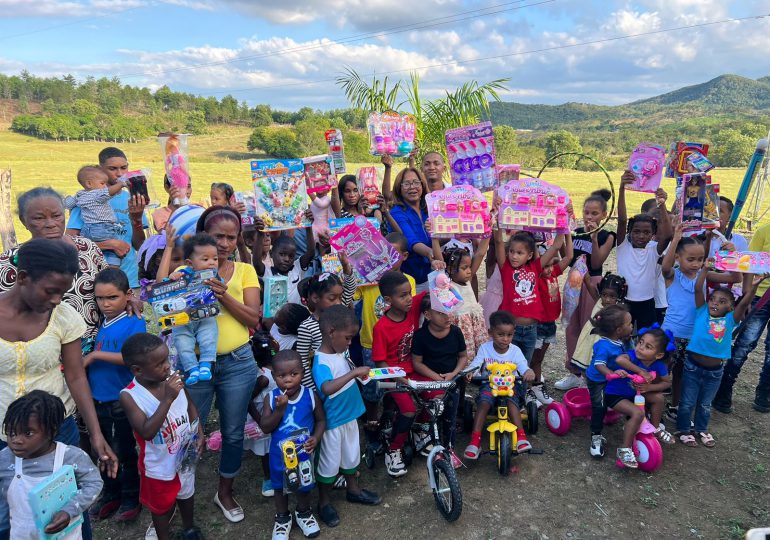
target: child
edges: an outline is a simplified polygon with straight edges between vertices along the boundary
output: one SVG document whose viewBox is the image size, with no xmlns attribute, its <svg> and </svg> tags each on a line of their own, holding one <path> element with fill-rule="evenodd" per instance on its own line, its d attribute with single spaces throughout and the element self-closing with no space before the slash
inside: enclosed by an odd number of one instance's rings
<svg viewBox="0 0 770 540">
<path fill-rule="evenodd" d="M 302 303 L 297 287 L 305 272 L 312 264 L 315 253 L 315 242 L 307 242 L 307 249 L 300 259 L 296 259 L 297 246 L 293 238 L 285 235 L 278 236 L 273 242 L 270 253 L 272 265 L 266 265 L 263 259 L 263 237 L 266 233 L 261 229 L 257 229 L 256 239 L 252 253 L 253 263 L 257 272 L 260 277 L 281 276 L 288 276 L 288 302 L 298 304 Z M 307 238 L 312 238 L 312 227 L 307 227 L 306 232 Z"/>
<path fill-rule="evenodd" d="M 695 285 L 706 258 L 706 248 L 697 237 L 682 237 L 682 225 L 677 225 L 669 250 L 663 258 L 662 270 L 669 305 L 662 328 L 673 333 L 676 349 L 672 355 L 670 367 L 672 382 L 671 404 L 666 415 L 676 422 L 681 389 L 681 381 L 687 346 L 692 335 L 695 318 Z M 721 282 L 732 281 L 732 274 L 707 272 L 707 281 Z M 674 268 L 674 262 L 678 263 L 678 268 Z"/>
<path fill-rule="evenodd" d="M 618 458 L 626 468 L 637 468 L 638 464 L 632 448 L 635 436 L 646 414 L 633 402 L 638 388 L 644 394 L 646 405 L 650 411 L 650 422 L 657 427 L 655 434 L 661 443 L 671 444 L 675 442 L 671 434 L 662 427 L 661 420 L 665 402 L 663 391 L 670 387 L 671 381 L 666 364 L 666 357 L 674 348 L 672 335 L 663 331 L 655 325 L 653 329 L 640 329 L 638 341 L 634 349 L 618 356 L 615 361 L 619 369 L 615 372 L 622 377 L 608 382 L 604 392 L 604 406 L 612 408 L 627 418 L 624 425 L 622 446 L 617 450 Z M 641 385 L 635 385 L 625 376 L 631 373 L 643 376 L 646 382 Z M 656 372 L 654 380 L 650 372 Z"/>
<path fill-rule="evenodd" d="M 696 436 L 705 447 L 710 448 L 716 444 L 708 429 L 712 402 L 721 382 L 725 362 L 731 358 L 732 334 L 736 324 L 742 321 L 759 285 L 764 278 L 755 277 L 751 274 L 744 274 L 743 287 L 745 294 L 736 306 L 734 296 L 729 289 L 719 288 L 714 290 L 706 301 L 704 287 L 707 272 L 703 269 L 699 274 L 695 286 L 695 302 L 696 310 L 691 338 L 687 346 L 683 372 L 681 394 L 677 418 L 677 432 L 680 442 L 691 447 L 697 446 Z M 689 425 L 694 408 L 694 431 Z"/>
<path fill-rule="evenodd" d="M 234 195 L 235 193 L 233 187 L 229 184 L 221 182 L 216 182 L 211 184 L 210 194 L 211 206 L 231 206 L 234 201 Z"/>
<path fill-rule="evenodd" d="M 548 393 L 542 375 L 542 364 L 550 343 L 556 343 L 556 322 L 559 318 L 561 313 L 561 299 L 558 279 L 573 259 L 573 245 L 572 238 L 569 234 L 565 237 L 564 248 L 564 254 L 557 264 L 553 264 L 543 268 L 538 280 L 539 293 L 542 300 L 543 318 L 537 324 L 537 337 L 531 362 L 529 365 L 535 373 L 535 377 L 527 393 L 529 399 L 535 399 L 539 405 L 548 405 L 554 401 Z"/>
<path fill-rule="evenodd" d="M 264 356 L 258 363 L 261 373 L 254 388 L 251 400 L 248 407 L 248 414 L 257 424 L 261 424 L 265 400 L 277 386 L 272 372 L 273 360 L 273 354 Z M 264 477 L 261 489 L 262 496 L 273 497 L 274 491 L 270 478 L 269 449 L 271 445 L 271 437 L 267 435 L 256 439 L 244 438 L 244 448 L 250 450 L 256 455 L 261 457 L 262 468 Z"/>
<path fill-rule="evenodd" d="M 473 256 L 467 248 L 445 246 L 442 252 L 438 239 L 433 238 L 433 245 L 434 257 L 445 262 L 446 271 L 463 300 L 463 303 L 457 311 L 451 314 L 450 323 L 460 328 L 464 337 L 467 349 L 467 358 L 475 358 L 476 352 L 483 342 L 486 331 L 483 309 L 479 303 L 472 287 L 472 277 L 476 274 L 484 259 L 490 242 L 489 238 L 481 240 Z"/>
<path fill-rule="evenodd" d="M 587 273 L 584 279 L 584 283 L 587 292 L 596 302 L 591 314 L 592 319 L 601 309 L 624 302 L 627 286 L 624 277 L 607 272 L 599 283 L 598 288 L 594 287 L 591 278 Z M 580 377 L 590 366 L 594 345 L 600 336 L 593 332 L 593 326 L 589 318 L 579 335 L 575 350 L 571 360 L 571 366 L 582 373 Z"/>
<path fill-rule="evenodd" d="M 302 292 L 311 315 L 299 325 L 297 333 L 297 344 L 296 349 L 302 359 L 305 372 L 302 384 L 314 390 L 316 389 L 311 372 L 311 361 L 317 349 L 321 346 L 322 338 L 319 322 L 320 316 L 325 310 L 334 305 L 341 304 L 348 306 L 355 291 L 355 281 L 352 274 L 352 269 L 344 256 L 339 259 L 343 262 L 343 271 L 345 275 L 344 284 L 337 275 L 329 273 L 318 274 L 308 278 Z"/>
<path fill-rule="evenodd" d="M 305 320 L 312 316 L 306 308 L 298 304 L 289 303 L 283 306 L 275 316 L 270 331 L 270 336 L 274 339 L 278 346 L 278 350 L 296 350 L 299 327 Z"/>
<path fill-rule="evenodd" d="M 411 352 L 414 331 L 419 322 L 421 302 L 426 293 L 412 296 L 412 286 L 404 273 L 391 271 L 385 273 L 379 283 L 379 290 L 388 308 L 373 327 L 372 360 L 378 367 L 394 367 L 403 369 L 408 377 L 413 371 Z M 386 470 L 391 477 L 405 476 L 407 470 L 403 460 L 402 451 L 416 411 L 415 403 L 407 392 L 391 392 L 389 395 L 398 409 L 398 414 L 394 422 L 391 440 L 385 456 Z"/>
<path fill-rule="evenodd" d="M 625 188 L 636 180 L 632 171 L 627 171 L 622 175 L 618 201 L 618 236 L 617 261 L 618 273 L 627 280 L 628 290 L 626 301 L 633 320 L 638 328 L 649 327 L 656 322 L 655 302 L 654 298 L 658 260 L 665 250 L 672 236 L 671 222 L 667 217 L 665 206 L 666 193 L 660 188 L 656 194 L 659 209 L 666 218 L 657 221 L 648 214 L 640 214 L 628 220 L 625 199 Z M 651 242 L 653 236 L 657 236 L 657 243 Z"/>
<path fill-rule="evenodd" d="M 81 235 L 97 243 L 121 237 L 120 226 L 114 212 L 109 203 L 111 197 L 120 193 L 123 188 L 128 186 L 128 180 L 120 181 L 108 186 L 108 175 L 96 166 L 84 166 L 77 172 L 77 180 L 84 189 L 77 192 L 75 196 L 69 196 L 65 198 L 64 205 L 67 209 L 80 208 L 83 222 L 81 230 Z M 111 250 L 104 250 L 105 261 L 112 266 L 121 266 L 121 257 Z"/>
<path fill-rule="evenodd" d="M 121 350 L 124 361 L 134 375 L 133 381 L 121 391 L 120 402 L 133 429 L 139 448 L 140 502 L 150 510 L 158 539 L 166 540 L 170 539 L 170 522 L 176 503 L 180 509 L 184 530 L 184 538 L 190 540 L 203 538 L 200 531 L 194 524 L 194 499 L 195 481 L 194 466 L 186 467 L 190 454 L 201 456 L 205 442 L 202 426 L 198 422 L 198 414 L 192 400 L 188 400 L 179 372 L 172 372 L 168 358 L 169 350 L 159 337 L 142 332 L 127 339 Z"/>
<path fill-rule="evenodd" d="M 477 400 L 470 442 L 466 448 L 464 454 L 468 459 L 478 459 L 481 449 L 481 432 L 488 413 L 495 402 L 488 379 L 487 365 L 491 363 L 507 363 L 516 365 L 516 371 L 524 382 L 529 382 L 535 380 L 535 373 L 528 365 L 526 360 L 518 347 L 512 344 L 515 328 L 515 320 L 510 313 L 503 311 L 498 311 L 490 315 L 490 328 L 488 333 L 490 340 L 486 342 L 480 347 L 474 360 L 471 365 L 480 365 L 479 374 L 485 378 L 482 382 Z M 521 453 L 531 449 L 531 445 L 526 437 L 520 412 L 518 405 L 513 397 L 507 397 L 509 417 L 517 428 L 517 452 Z"/>
<path fill-rule="evenodd" d="M 607 407 L 605 399 L 605 389 L 607 385 L 606 375 L 615 371 L 621 376 L 626 373 L 619 369 L 616 362 L 618 356 L 625 353 L 627 348 L 624 342 L 630 337 L 633 331 L 633 325 L 630 313 L 625 305 L 617 305 L 602 308 L 590 321 L 595 331 L 600 337 L 594 345 L 591 363 L 586 372 L 587 383 L 591 401 L 591 437 L 590 456 L 597 458 L 604 457 L 606 440 L 602 435 L 603 424 Z M 626 452 L 627 448 L 620 448 L 618 452 L 618 456 L 624 464 L 629 461 Z"/>
<path fill-rule="evenodd" d="M 378 320 L 382 317 L 388 306 L 381 293 L 377 283 L 358 287 L 353 301 L 360 300 L 360 308 L 361 328 L 359 334 L 360 343 L 362 351 L 362 365 L 372 368 L 377 367 L 372 359 L 373 335 L 373 329 Z M 381 451 L 381 445 L 378 434 L 379 420 L 379 403 L 382 399 L 384 393 L 371 383 L 362 386 L 361 392 L 366 409 L 366 423 L 364 427 L 368 445 L 377 453 Z M 399 272 L 402 263 L 409 256 L 407 239 L 402 233 L 392 232 L 386 236 L 386 240 L 399 252 L 402 258 L 390 271 Z M 410 275 L 403 274 L 410 286 L 410 295 L 415 295 L 415 281 Z"/>
<path fill-rule="evenodd" d="M 65 464 L 73 465 L 78 491 L 62 508 L 52 515 L 44 533 L 52 535 L 65 529 L 69 523 L 92 505 L 98 496 L 103 484 L 97 468 L 86 453 L 77 447 L 55 442 L 57 432 L 65 417 L 65 408 L 61 399 L 41 390 L 34 390 L 10 403 L 3 421 L 3 429 L 9 445 L 0 452 L 0 496 L 7 501 L 10 509 L 10 538 L 41 538 L 41 533 L 35 525 L 29 502 L 29 493 L 34 487 L 43 482 Z M 81 538 L 81 527 L 77 526 L 63 538 L 68 539 Z"/>
<path fill-rule="evenodd" d="M 172 333 L 179 361 L 185 373 L 185 384 L 190 387 L 200 381 L 209 381 L 212 377 L 212 365 L 216 360 L 216 348 L 218 337 L 217 320 L 213 317 L 205 317 L 198 320 L 190 320 L 187 324 L 173 327 Z M 173 246 L 175 241 L 173 237 L 167 237 L 167 247 L 164 253 L 157 276 L 158 282 L 168 276 L 172 279 L 179 279 L 185 275 L 190 276 L 198 270 L 218 270 L 218 253 L 216 239 L 205 233 L 198 233 L 184 241 L 183 254 L 186 266 L 178 269 L 169 276 L 170 261 L 172 250 L 168 246 Z M 195 352 L 196 343 L 200 353 L 200 362 Z M 166 233 L 173 235 L 173 229 Z"/>
<path fill-rule="evenodd" d="M 421 311 L 427 321 L 414 335 L 412 342 L 412 361 L 417 380 L 449 381 L 455 378 L 468 363 L 465 340 L 461 330 L 450 322 L 450 315 L 432 309 L 430 296 L 425 295 L 421 302 Z M 454 451 L 457 410 L 460 399 L 456 387 L 450 397 L 443 415 L 442 441 L 449 450 L 453 467 L 458 468 L 463 464 Z M 442 395 L 443 390 L 431 394 Z"/>
<path fill-rule="evenodd" d="M 277 387 L 272 390 L 265 398 L 263 406 L 260 426 L 264 432 L 271 434 L 269 455 L 270 471 L 270 481 L 273 489 L 276 512 L 272 539 L 277 540 L 288 540 L 292 524 L 292 520 L 288 505 L 288 496 L 284 491 L 285 464 L 280 443 L 300 429 L 305 429 L 311 434 L 303 447 L 306 452 L 313 452 L 321 439 L 326 427 L 326 419 L 323 408 L 317 404 L 317 398 L 314 392 L 300 383 L 303 377 L 303 366 L 299 356 L 295 351 L 287 350 L 278 353 L 273 359 L 273 373 Z M 301 487 L 297 493 L 298 504 L 294 516 L 304 535 L 308 537 L 316 537 L 321 531 L 311 510 L 309 494 L 313 486 Z"/>
<path fill-rule="evenodd" d="M 116 451 L 122 471 L 118 479 L 103 475 L 104 489 L 98 501 L 91 509 L 93 519 L 106 519 L 117 512 L 116 521 L 122 522 L 134 520 L 140 514 L 138 461 L 132 429 L 119 402 L 121 390 L 127 386 L 133 378 L 130 371 L 125 365 L 120 351 L 125 340 L 134 334 L 146 332 L 146 325 L 143 319 L 135 315 L 129 316 L 126 311 L 130 290 L 127 276 L 120 269 L 108 268 L 98 273 L 94 279 L 94 291 L 97 305 L 103 317 L 95 341 L 94 351 L 83 357 L 83 365 L 88 368 L 87 373 L 96 412 L 102 432 L 106 440 Z"/>
<path fill-rule="evenodd" d="M 495 252 L 498 266 L 500 270 L 504 296 L 499 309 L 508 311 L 514 315 L 516 323 L 515 334 L 513 343 L 520 348 L 526 359 L 530 363 L 535 348 L 537 337 L 537 323 L 543 319 L 543 301 L 536 283 L 544 267 L 549 265 L 560 249 L 564 240 L 564 234 L 557 235 L 553 243 L 542 256 L 538 257 L 534 239 L 531 234 L 523 232 L 516 233 L 511 236 L 506 247 L 502 239 L 502 231 L 498 229 L 495 233 Z"/>
<path fill-rule="evenodd" d="M 317 468 L 319 487 L 319 516 L 326 525 L 334 528 L 339 522 L 339 516 L 330 502 L 330 494 L 338 474 L 342 473 L 345 477 L 347 489 L 346 498 L 348 502 L 367 505 L 377 505 L 382 501 L 377 494 L 361 488 L 355 475 L 361 456 L 357 418 L 366 411 L 355 379 L 368 376 L 369 368 L 364 366 L 351 369 L 347 353 L 350 343 L 358 332 L 358 323 L 352 310 L 340 305 L 334 305 L 324 311 L 320 319 L 323 341 L 315 356 L 313 364 L 313 378 L 320 394 L 327 420 L 327 429 L 321 442 Z"/>
</svg>

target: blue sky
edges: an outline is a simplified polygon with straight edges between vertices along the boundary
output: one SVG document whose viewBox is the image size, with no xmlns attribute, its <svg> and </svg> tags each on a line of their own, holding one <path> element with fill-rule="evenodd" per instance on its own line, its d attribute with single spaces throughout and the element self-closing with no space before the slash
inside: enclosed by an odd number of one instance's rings
<svg viewBox="0 0 770 540">
<path fill-rule="evenodd" d="M 727 72 L 754 78 L 770 75 L 767 45 L 770 17 L 733 22 L 586 45 L 580 44 L 614 37 L 751 16 L 770 15 L 770 5 L 764 0 L 516 0 L 216 0 L 0 0 L 0 73 L 13 74 L 25 69 L 38 75 L 117 76 L 125 83 L 156 88 L 166 83 L 174 89 L 221 97 L 228 93 L 251 104 L 268 103 L 277 108 L 294 109 L 307 105 L 320 109 L 345 106 L 344 96 L 332 79 L 349 65 L 363 74 L 388 73 L 391 79 L 406 78 L 410 69 L 419 71 L 424 92 L 433 97 L 472 79 L 482 82 L 503 77 L 511 78 L 503 100 L 551 104 L 572 101 L 606 104 L 624 103 L 704 81 Z"/>
</svg>

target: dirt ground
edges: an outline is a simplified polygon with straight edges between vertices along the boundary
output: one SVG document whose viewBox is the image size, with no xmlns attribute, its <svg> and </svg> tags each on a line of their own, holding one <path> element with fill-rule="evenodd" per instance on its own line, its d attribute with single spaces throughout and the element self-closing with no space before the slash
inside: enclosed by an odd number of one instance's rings
<svg viewBox="0 0 770 540">
<path fill-rule="evenodd" d="M 653 474 L 618 469 L 609 454 L 603 460 L 593 461 L 588 454 L 589 434 L 587 421 L 577 420 L 568 435 L 559 438 L 548 431 L 540 414 L 541 430 L 530 439 L 535 447 L 544 449 L 543 455 L 522 455 L 513 460 L 519 471 L 506 478 L 496 474 L 494 456 L 485 455 L 458 472 L 464 501 L 462 516 L 450 525 L 439 515 L 428 487 L 424 459 L 416 458 L 407 476 L 397 480 L 389 479 L 380 460 L 371 472 L 361 465 L 362 485 L 382 495 L 383 505 L 372 508 L 350 505 L 344 499 L 344 491 L 335 492 L 335 505 L 343 522 L 333 530 L 322 525 L 322 538 L 336 539 L 425 538 L 438 537 L 476 539 L 562 539 L 619 538 L 640 539 L 655 538 L 740 539 L 748 528 L 770 526 L 770 416 L 753 411 L 751 404 L 764 352 L 761 345 L 750 357 L 736 386 L 735 411 L 731 416 L 713 412 L 712 425 L 717 444 L 715 448 L 687 448 L 680 444 L 665 448 L 664 465 Z M 236 481 L 236 497 L 245 509 L 247 518 L 239 524 L 230 524 L 213 504 L 219 455 L 207 452 L 197 468 L 196 520 L 207 538 L 270 538 L 274 509 L 273 501 L 260 495 L 262 475 L 258 457 L 247 453 L 241 474 Z M 136 523 L 122 526 L 109 522 L 95 524 L 96 539 L 142 539 L 151 517 L 145 509 Z M 546 378 L 553 382 L 562 375 L 563 340 L 550 350 L 546 360 Z M 612 454 L 620 441 L 620 425 L 607 427 L 608 449 Z M 468 434 L 458 433 L 458 446 L 461 450 L 467 443 Z M 302 538 L 301 532 L 295 527 L 291 538 Z M 182 526 L 177 516 L 172 525 Z"/>
</svg>

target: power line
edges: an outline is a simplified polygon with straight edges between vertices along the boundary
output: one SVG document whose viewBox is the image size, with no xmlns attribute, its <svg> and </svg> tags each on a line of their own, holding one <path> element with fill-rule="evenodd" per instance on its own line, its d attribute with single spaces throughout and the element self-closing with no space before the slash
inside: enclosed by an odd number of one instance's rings
<svg viewBox="0 0 770 540">
<path fill-rule="evenodd" d="M 517 0 L 509 2 L 461 12 L 455 14 L 405 25 L 401 25 L 374 32 L 359 34 L 337 40 L 333 40 L 311 45 L 303 45 L 259 54 L 243 56 L 237 58 L 194 64 L 182 67 L 124 74 L 115 74 L 121 79 L 125 79 L 145 76 L 160 75 L 234 63 L 249 60 L 260 59 L 284 55 L 290 53 L 329 47 L 335 45 L 349 43 L 401 33 L 429 28 L 502 13 L 555 2 L 557 0 L 544 0 L 514 7 L 505 7 L 514 4 L 521 4 L 528 0 Z"/>
<path fill-rule="evenodd" d="M 593 45 L 646 36 L 655 35 L 684 30 L 695 29 L 733 22 L 739 22 L 770 17 L 770 13 L 736 18 L 731 18 L 664 29 L 655 30 L 569 44 L 565 44 L 542 48 L 490 56 L 466 60 L 457 60 L 421 66 L 400 69 L 377 73 L 381 76 L 420 70 L 425 70 L 448 66 L 463 65 L 486 61 L 567 49 L 589 45 Z M 263 90 L 308 85 L 313 85 L 331 82 L 335 82 L 337 78 L 327 78 L 325 79 L 297 81 L 297 82 L 218 91 L 209 94 L 226 94 L 258 90 Z"/>
</svg>

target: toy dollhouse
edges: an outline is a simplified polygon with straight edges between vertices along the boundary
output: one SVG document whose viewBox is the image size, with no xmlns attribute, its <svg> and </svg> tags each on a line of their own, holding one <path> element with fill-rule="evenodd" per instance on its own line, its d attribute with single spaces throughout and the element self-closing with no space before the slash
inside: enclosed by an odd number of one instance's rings
<svg viewBox="0 0 770 540">
<path fill-rule="evenodd" d="M 559 233 L 569 230 L 570 226 L 567 208 L 569 197 L 564 190 L 537 179 L 528 179 L 524 180 L 514 180 L 501 187 L 498 192 L 502 201 L 499 216 L 499 225 L 505 229 L 517 229 L 533 231 L 555 231 Z"/>
<path fill-rule="evenodd" d="M 456 235 L 467 237 L 484 237 L 491 234 L 489 210 L 489 205 L 486 199 L 478 189 L 465 185 L 461 185 L 430 193 L 426 197 L 429 216 L 432 221 L 433 236 L 440 238 L 448 238 Z"/>
</svg>

